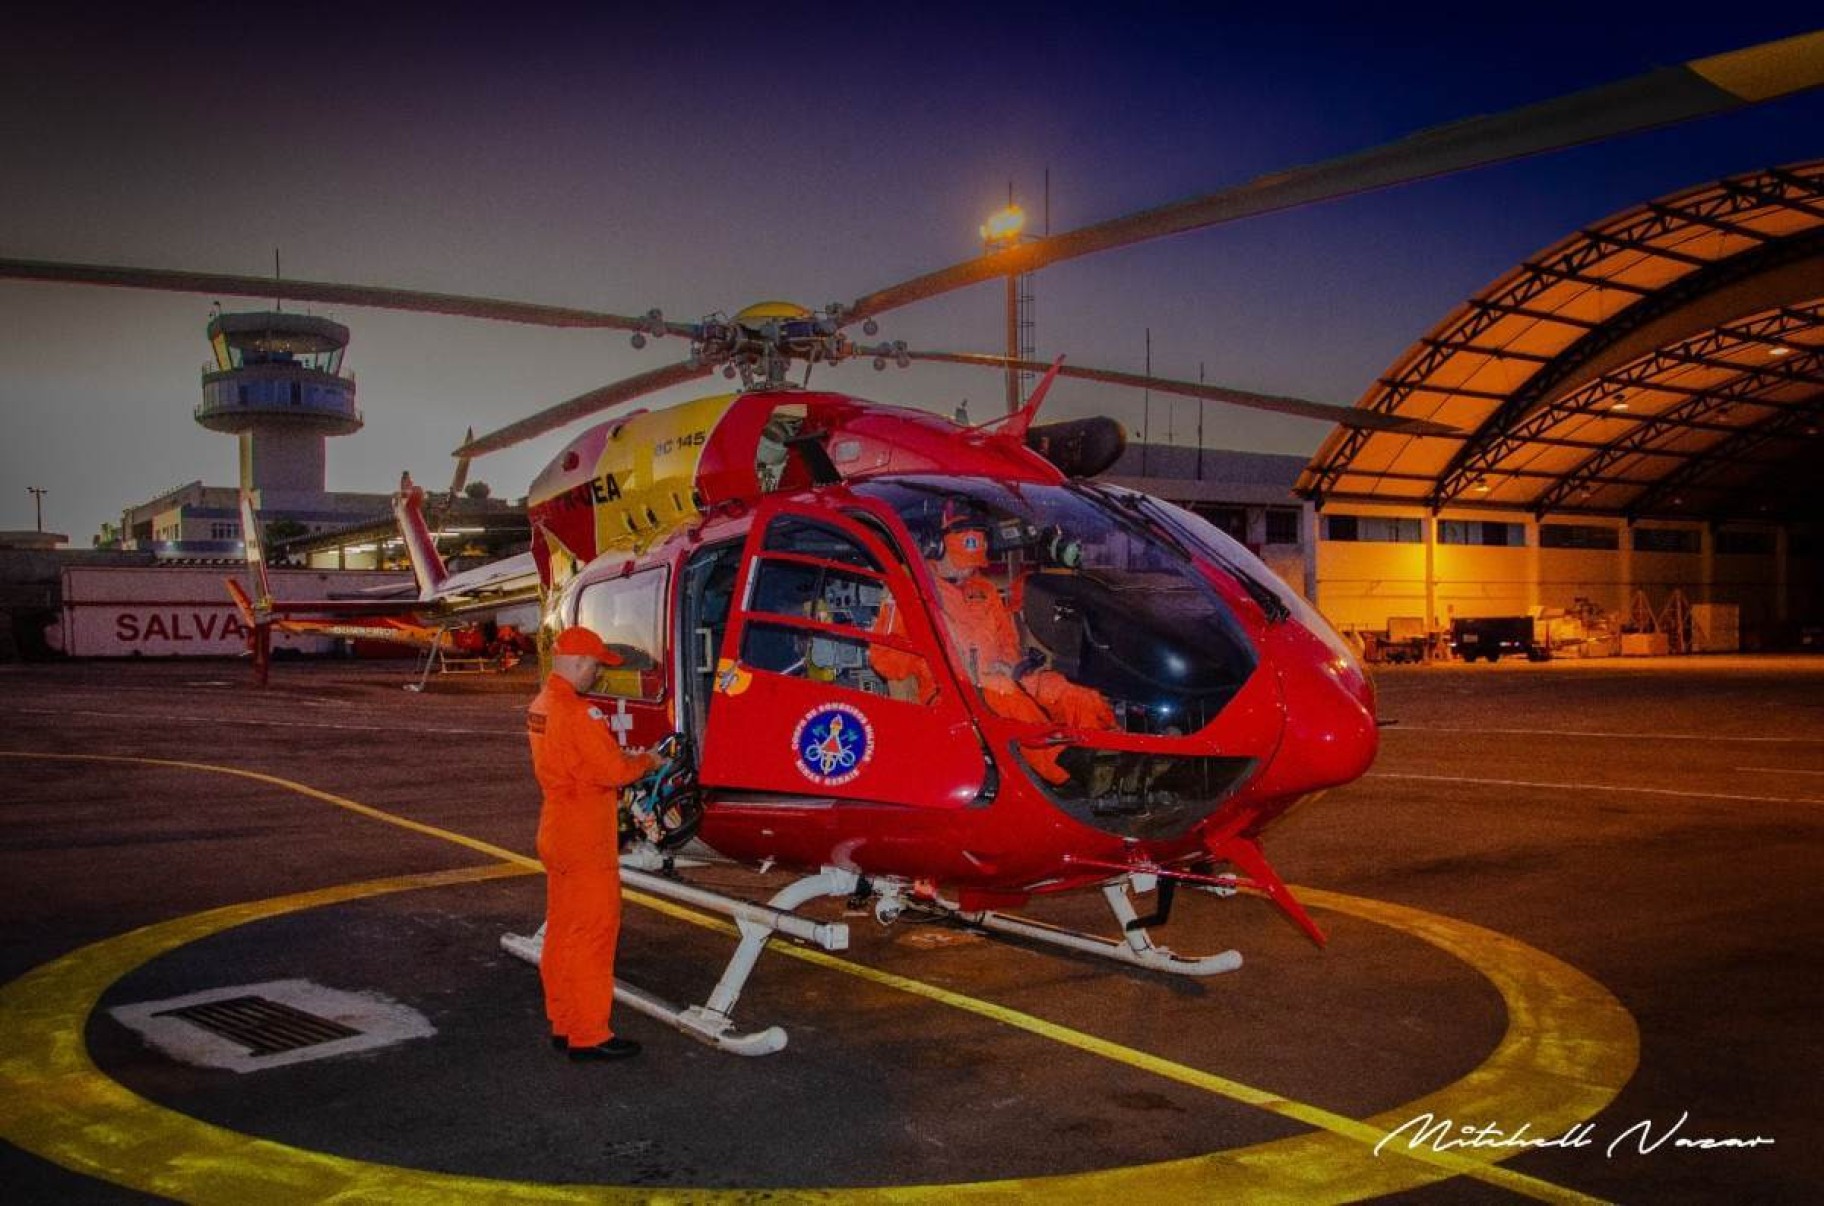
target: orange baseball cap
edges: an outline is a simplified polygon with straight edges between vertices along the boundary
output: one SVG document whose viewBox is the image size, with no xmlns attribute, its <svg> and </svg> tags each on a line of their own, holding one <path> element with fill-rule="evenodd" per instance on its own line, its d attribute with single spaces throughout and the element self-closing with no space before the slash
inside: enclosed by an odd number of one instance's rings
<svg viewBox="0 0 1824 1206">
<path fill-rule="evenodd" d="M 552 645 L 553 654 L 572 656 L 586 656 L 608 665 L 621 665 L 621 659 L 609 649 L 595 632 L 580 626 L 573 626 L 563 630 Z"/>
</svg>

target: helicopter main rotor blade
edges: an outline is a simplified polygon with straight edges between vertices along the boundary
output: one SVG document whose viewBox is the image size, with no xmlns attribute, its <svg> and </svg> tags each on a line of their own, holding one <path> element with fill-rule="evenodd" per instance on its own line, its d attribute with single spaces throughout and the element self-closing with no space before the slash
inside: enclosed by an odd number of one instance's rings
<svg viewBox="0 0 1824 1206">
<path fill-rule="evenodd" d="M 864 296 L 845 309 L 844 322 L 853 322 L 984 281 L 1027 272 L 1065 260 L 1240 219 L 1465 170 L 1715 114 L 1824 86 L 1824 32 L 1814 32 L 1705 58 L 1499 114 L 1477 117 L 1423 131 L 1388 145 L 1261 177 L 1240 186 L 1022 244 L 963 262 Z"/>
<path fill-rule="evenodd" d="M 471 456 L 458 455 L 458 464 L 450 484 L 448 496 L 452 503 L 465 488 L 471 465 Z M 464 446 L 474 441 L 474 428 L 469 427 L 465 433 Z"/>
<path fill-rule="evenodd" d="M 1462 436 L 1460 429 L 1439 423 L 1288 396 L 1269 395 L 1198 383 L 1066 364 L 1055 366 L 1042 362 L 985 354 L 905 351 L 909 359 L 1042 373 L 1056 369 L 1057 375 L 1137 389 L 1145 389 L 1375 431 L 1381 431 L 1418 436 Z"/>
<path fill-rule="evenodd" d="M 565 328 L 587 328 L 653 332 L 657 324 L 669 334 L 694 337 L 694 325 L 659 321 L 651 316 L 637 317 L 500 299 L 345 284 L 158 269 L 0 258 L 0 278 L 218 295 L 247 296 L 325 304 L 367 307 Z"/>
<path fill-rule="evenodd" d="M 481 437 L 469 440 L 452 453 L 458 457 L 469 457 L 503 449 L 643 395 L 709 375 L 713 368 L 691 361 L 683 361 L 620 380 L 561 402 Z"/>
</svg>

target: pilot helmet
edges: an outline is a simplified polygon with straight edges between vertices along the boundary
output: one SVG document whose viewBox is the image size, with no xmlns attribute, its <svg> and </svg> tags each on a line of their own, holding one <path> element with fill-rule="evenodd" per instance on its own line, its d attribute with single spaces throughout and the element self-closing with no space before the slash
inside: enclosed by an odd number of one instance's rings
<svg viewBox="0 0 1824 1206">
<path fill-rule="evenodd" d="M 989 538 L 985 527 L 971 525 L 954 527 L 945 532 L 943 538 L 943 555 L 950 565 L 960 569 L 977 570 L 985 568 L 988 562 Z"/>
</svg>

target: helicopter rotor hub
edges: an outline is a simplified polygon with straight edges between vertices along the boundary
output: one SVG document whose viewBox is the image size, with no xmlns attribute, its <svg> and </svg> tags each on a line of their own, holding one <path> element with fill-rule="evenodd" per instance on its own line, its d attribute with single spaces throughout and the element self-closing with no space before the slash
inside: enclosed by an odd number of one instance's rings
<svg viewBox="0 0 1824 1206">
<path fill-rule="evenodd" d="M 837 364 L 860 351 L 842 331 L 842 305 L 832 303 L 819 313 L 785 302 L 761 302 L 739 311 L 732 318 L 720 312 L 707 316 L 696 325 L 692 335 L 690 363 L 723 370 L 724 376 L 741 378 L 744 389 L 782 388 L 794 365 Z"/>
</svg>

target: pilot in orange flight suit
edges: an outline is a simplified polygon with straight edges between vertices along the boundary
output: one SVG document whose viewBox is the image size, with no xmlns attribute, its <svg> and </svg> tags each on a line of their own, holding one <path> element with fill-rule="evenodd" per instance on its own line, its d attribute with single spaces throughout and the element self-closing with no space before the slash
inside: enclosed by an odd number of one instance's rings
<svg viewBox="0 0 1824 1206">
<path fill-rule="evenodd" d="M 535 773 L 544 797 L 536 846 L 547 873 L 547 918 L 540 968 L 554 1047 L 567 1050 L 571 1060 L 616 1059 L 638 1054 L 639 1043 L 613 1035 L 609 1023 L 614 987 L 613 966 L 621 912 L 618 821 L 618 791 L 658 766 L 659 758 L 647 751 L 623 751 L 599 711 L 578 694 L 593 682 L 600 665 L 620 662 L 593 631 L 579 627 L 564 629 L 553 646 L 552 671 L 528 711 L 527 724 Z"/>
<path fill-rule="evenodd" d="M 1018 720 L 1055 723 L 1078 729 L 1115 729 L 1114 712 L 1101 692 L 1075 683 L 1051 668 L 1020 671 L 1022 656 L 1019 634 L 1009 607 L 994 584 L 982 572 L 987 566 L 988 532 L 982 527 L 955 524 L 943 534 L 943 555 L 933 563 L 941 613 L 953 646 L 991 708 L 1001 715 Z M 929 698 L 932 687 L 927 666 L 915 656 L 875 645 L 870 655 L 874 668 L 888 679 L 915 677 L 920 700 Z M 1052 784 L 1062 784 L 1071 776 L 1058 765 L 1059 749 L 1027 749 L 1025 755 L 1035 771 Z M 905 623 L 889 601 L 876 624 L 880 630 L 903 636 Z"/>
</svg>

